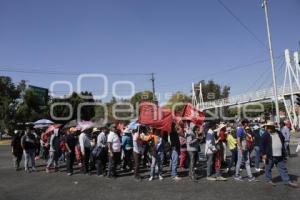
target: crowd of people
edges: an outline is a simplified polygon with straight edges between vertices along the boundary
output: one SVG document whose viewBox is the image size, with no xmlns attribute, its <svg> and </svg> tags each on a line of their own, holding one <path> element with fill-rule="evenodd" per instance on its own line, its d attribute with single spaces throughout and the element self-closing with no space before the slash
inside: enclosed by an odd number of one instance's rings
<svg viewBox="0 0 300 200">
<path fill-rule="evenodd" d="M 140 168 L 148 169 L 149 175 L 147 179 L 152 182 L 156 178 L 162 181 L 165 176 L 164 166 L 169 166 L 171 177 L 176 181 L 180 181 L 183 176 L 178 173 L 188 171 L 188 175 L 193 181 L 200 178 L 199 168 L 206 169 L 206 180 L 211 181 L 225 181 L 232 176 L 235 181 L 243 181 L 256 182 L 255 174 L 264 174 L 266 181 L 269 185 L 276 186 L 272 179 L 272 168 L 276 166 L 283 182 L 290 187 L 297 187 L 297 184 L 290 179 L 286 165 L 287 158 L 290 154 L 289 144 L 290 140 L 290 128 L 287 122 L 280 127 L 271 122 L 255 123 L 243 120 L 238 123 L 222 122 L 218 123 L 212 122 L 207 122 L 197 126 L 188 120 L 184 120 L 179 124 L 173 124 L 171 133 L 166 133 L 152 127 L 145 126 L 134 122 L 121 129 L 117 128 L 114 123 L 99 127 L 86 127 L 79 130 L 75 127 L 65 128 L 56 128 L 49 134 L 45 134 L 41 131 L 34 130 L 31 126 L 26 127 L 26 131 L 16 130 L 11 144 L 15 167 L 19 172 L 22 158 L 24 156 L 24 167 L 26 172 L 36 172 L 36 159 L 42 159 L 46 161 L 45 173 L 53 173 L 65 168 L 68 176 L 73 175 L 78 165 L 81 173 L 88 175 L 95 174 L 99 177 L 116 178 L 122 173 L 132 174 L 136 180 L 140 181 L 147 178 L 141 175 Z M 202 153 L 207 157 L 204 161 L 199 159 L 202 145 Z M 242 177 L 242 173 L 246 169 L 247 179 Z"/>
</svg>

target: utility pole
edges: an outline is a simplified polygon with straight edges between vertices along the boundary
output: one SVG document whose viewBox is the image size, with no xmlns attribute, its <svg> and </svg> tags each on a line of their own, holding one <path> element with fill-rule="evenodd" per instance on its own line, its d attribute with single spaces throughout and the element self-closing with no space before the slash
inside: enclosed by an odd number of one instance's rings
<svg viewBox="0 0 300 200">
<path fill-rule="evenodd" d="M 279 105 L 278 103 L 277 88 L 276 80 L 275 69 L 274 57 L 273 50 L 271 36 L 269 21 L 269 19 L 268 0 L 263 0 L 263 6 L 265 13 L 266 22 L 267 28 L 268 39 L 271 62 L 272 70 L 273 85 L 273 89 L 275 104 L 276 114 L 276 118 L 275 118 L 277 123 L 279 124 L 280 122 Z"/>
<path fill-rule="evenodd" d="M 152 82 L 152 87 L 153 99 L 156 104 L 158 104 L 158 100 L 156 99 L 155 90 L 155 80 L 154 73 L 151 73 L 151 79 L 150 79 Z"/>
</svg>

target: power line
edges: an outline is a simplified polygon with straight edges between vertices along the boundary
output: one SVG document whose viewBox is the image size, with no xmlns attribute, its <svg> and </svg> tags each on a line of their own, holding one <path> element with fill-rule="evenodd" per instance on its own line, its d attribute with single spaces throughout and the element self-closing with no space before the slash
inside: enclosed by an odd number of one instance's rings
<svg viewBox="0 0 300 200">
<path fill-rule="evenodd" d="M 217 1 L 231 16 L 246 30 L 260 45 L 264 47 L 264 49 L 268 50 L 268 49 L 265 43 L 252 31 L 251 30 L 235 13 L 226 5 L 220 0 L 217 0 Z"/>
<path fill-rule="evenodd" d="M 186 83 L 192 81 L 196 79 L 201 80 L 205 78 L 205 79 L 210 78 L 217 75 L 226 73 L 241 69 L 250 67 L 256 65 L 264 63 L 269 62 L 270 59 L 265 59 L 263 60 L 258 60 L 248 64 L 240 65 L 236 66 L 223 70 L 217 72 L 209 73 L 211 74 L 206 74 L 202 76 L 192 77 L 194 78 L 189 78 L 189 80 L 185 81 L 175 82 L 176 85 Z M 274 58 L 278 59 L 284 56 L 285 55 L 280 55 Z M 164 85 L 161 87 L 170 86 L 171 82 L 170 84 Z M 174 82 L 171 84 L 174 85 Z"/>
<path fill-rule="evenodd" d="M 27 69 L 15 68 L 0 66 L 0 71 L 5 72 L 23 73 L 34 74 L 53 75 L 63 75 L 74 76 L 78 76 L 82 74 L 87 74 L 88 72 L 75 72 L 57 71 L 42 70 L 36 69 Z M 152 74 L 150 73 L 123 73 L 117 72 L 119 73 L 106 72 L 108 73 L 100 73 L 102 74 L 112 76 L 148 76 Z M 96 73 L 94 72 L 89 72 L 91 73 Z"/>
</svg>

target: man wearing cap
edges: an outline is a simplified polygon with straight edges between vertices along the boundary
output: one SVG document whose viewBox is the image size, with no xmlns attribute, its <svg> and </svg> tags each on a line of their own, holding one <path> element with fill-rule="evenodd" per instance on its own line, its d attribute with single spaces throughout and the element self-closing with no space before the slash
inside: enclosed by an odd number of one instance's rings
<svg viewBox="0 0 300 200">
<path fill-rule="evenodd" d="M 73 173 L 73 167 L 75 159 L 75 148 L 77 143 L 77 139 L 74 134 L 78 130 L 75 128 L 69 128 L 71 129 L 67 130 L 67 133 L 64 139 L 65 140 L 66 150 L 67 150 L 66 157 L 66 164 L 67 172 L 68 176 L 71 176 Z"/>
<path fill-rule="evenodd" d="M 107 142 L 107 136 L 110 132 L 108 127 L 106 126 L 102 128 L 102 132 L 98 135 L 97 140 L 97 148 L 101 148 L 101 153 L 97 159 L 96 157 L 97 175 L 98 177 L 102 177 L 105 175 L 105 171 L 107 162 L 107 154 L 108 152 L 107 147 L 108 149 Z"/>
<path fill-rule="evenodd" d="M 116 170 L 117 166 L 120 162 L 121 154 L 121 141 L 119 136 L 116 132 L 116 129 L 114 124 L 113 123 L 110 127 L 110 133 L 109 133 L 107 138 L 108 148 L 109 163 L 108 166 L 108 178 L 115 178 L 117 174 L 116 175 Z"/>
<path fill-rule="evenodd" d="M 298 185 L 290 181 L 290 179 L 284 160 L 286 154 L 284 146 L 284 142 L 285 140 L 283 135 L 278 131 L 276 131 L 275 126 L 273 122 L 268 122 L 265 126 L 266 132 L 267 133 L 263 135 L 262 139 L 261 148 L 261 152 L 263 156 L 263 159 L 266 165 L 265 172 L 265 176 L 267 181 L 269 185 L 275 186 L 275 183 L 273 183 L 272 178 L 272 169 L 274 165 L 276 165 L 280 173 L 280 175 L 284 183 L 285 184 L 291 187 L 297 187 Z"/>
<path fill-rule="evenodd" d="M 90 173 L 89 164 L 91 149 L 91 142 L 87 134 L 87 131 L 91 128 L 87 127 L 83 129 L 79 137 L 79 141 L 80 149 L 82 156 L 83 166 L 83 170 L 84 174 L 86 174 Z"/>
</svg>

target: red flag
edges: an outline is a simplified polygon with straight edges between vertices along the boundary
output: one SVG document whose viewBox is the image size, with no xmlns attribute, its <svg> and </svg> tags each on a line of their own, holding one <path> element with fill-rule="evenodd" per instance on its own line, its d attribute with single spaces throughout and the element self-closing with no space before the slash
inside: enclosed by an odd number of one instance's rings
<svg viewBox="0 0 300 200">
<path fill-rule="evenodd" d="M 117 125 L 117 129 L 121 131 L 122 132 L 123 132 L 125 127 L 124 123 L 119 122 Z"/>
<path fill-rule="evenodd" d="M 171 130 L 173 120 L 172 113 L 171 109 L 161 108 L 156 105 L 156 104 L 149 102 L 144 102 L 140 104 L 139 109 L 140 107 L 139 119 L 139 123 L 151 126 L 151 127 L 159 129 L 163 131 L 164 132 L 170 132 Z"/>
<path fill-rule="evenodd" d="M 203 121 L 204 121 L 205 117 L 204 113 L 200 111 L 194 107 L 193 108 L 192 104 L 186 104 L 183 110 L 182 117 L 183 121 L 185 118 L 185 120 L 189 120 L 193 122 L 194 124 L 198 125 L 202 125 Z"/>
</svg>

